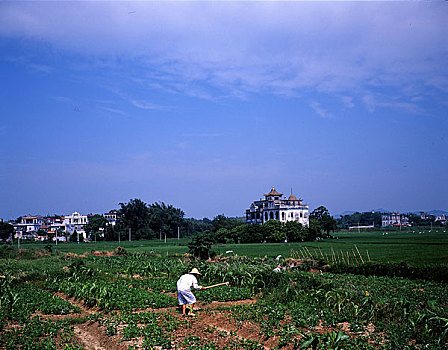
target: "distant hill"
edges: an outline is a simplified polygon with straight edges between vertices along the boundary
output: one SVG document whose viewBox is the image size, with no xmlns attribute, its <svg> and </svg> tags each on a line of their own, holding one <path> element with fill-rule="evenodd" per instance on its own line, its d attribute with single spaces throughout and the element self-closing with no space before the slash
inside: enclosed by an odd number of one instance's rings
<svg viewBox="0 0 448 350">
<path fill-rule="evenodd" d="M 337 218 L 341 217 L 345 215 L 351 215 L 357 212 L 369 212 L 372 210 L 362 211 L 354 211 L 348 210 L 350 211 L 345 211 L 339 214 L 334 215 L 335 218 Z M 390 211 L 386 209 L 381 208 L 373 210 L 378 213 L 378 212 L 385 213 L 389 213 Z"/>
<path fill-rule="evenodd" d="M 438 210 L 432 210 L 425 213 L 436 216 L 441 215 L 448 215 L 448 211 Z"/>
<path fill-rule="evenodd" d="M 435 215 L 433 216 L 444 215 L 448 215 L 448 211 L 440 210 L 432 210 L 430 211 L 424 211 L 426 214 Z M 349 211 L 345 211 L 339 214 L 334 215 L 335 218 L 339 218 L 345 215 L 351 215 L 358 211 L 351 211 L 350 209 Z M 392 211 L 383 208 L 379 208 L 374 210 L 377 213 L 391 213 Z M 423 211 L 413 211 L 412 213 L 418 215 Z M 399 213 L 408 213 L 407 211 L 403 211 Z M 359 211 L 360 212 L 369 212 L 367 211 Z"/>
</svg>

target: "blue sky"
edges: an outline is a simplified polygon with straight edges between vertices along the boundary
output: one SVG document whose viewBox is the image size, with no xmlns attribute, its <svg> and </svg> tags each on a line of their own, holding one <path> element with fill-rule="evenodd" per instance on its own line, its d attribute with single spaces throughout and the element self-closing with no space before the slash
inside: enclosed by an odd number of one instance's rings
<svg viewBox="0 0 448 350">
<path fill-rule="evenodd" d="M 323 204 L 334 214 L 349 210 L 369 210 L 380 208 L 402 211 L 448 209 L 448 35 L 448 2 L 172 2 L 0 2 L 0 217 L 8 219 L 27 214 L 103 213 L 134 197 L 149 203 L 163 201 L 184 209 L 187 217 L 239 216 L 274 185 L 278 190 L 302 197 L 311 209 Z"/>
</svg>

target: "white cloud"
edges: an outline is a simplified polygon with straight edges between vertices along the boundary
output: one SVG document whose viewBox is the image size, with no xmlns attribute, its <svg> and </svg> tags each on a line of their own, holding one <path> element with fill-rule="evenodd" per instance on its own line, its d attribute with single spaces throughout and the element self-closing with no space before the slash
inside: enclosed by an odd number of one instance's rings
<svg viewBox="0 0 448 350">
<path fill-rule="evenodd" d="M 392 98 L 382 95 L 367 94 L 363 96 L 362 100 L 365 105 L 367 109 L 370 113 L 374 113 L 378 107 L 383 108 L 390 108 L 404 112 L 408 114 L 413 114 L 415 115 L 424 114 L 424 111 L 418 106 L 417 101 L 412 102 L 404 101 L 398 98 Z"/>
<path fill-rule="evenodd" d="M 98 108 L 104 111 L 116 114 L 123 115 L 123 116 L 127 114 L 121 110 L 113 108 L 101 106 Z"/>
<path fill-rule="evenodd" d="M 41 64 L 30 63 L 28 66 L 29 69 L 38 72 L 45 73 L 49 73 L 53 71 L 55 69 L 52 67 L 47 65 Z"/>
<path fill-rule="evenodd" d="M 136 100 L 131 100 L 130 103 L 135 107 L 140 109 L 149 110 L 162 110 L 167 108 L 165 107 L 147 102 L 148 101 Z"/>
<path fill-rule="evenodd" d="M 334 117 L 332 113 L 322 107 L 320 103 L 315 101 L 310 102 L 310 106 L 315 112 L 317 114 L 323 118 L 332 118 Z"/>
<path fill-rule="evenodd" d="M 444 3 L 332 2 L 317 3 L 311 2 L 257 2 L 253 3 L 165 2 L 59 2 L 29 3 L 1 3 L 0 20 L 0 35 L 7 37 L 23 37 L 42 40 L 51 44 L 54 48 L 83 55 L 101 57 L 102 66 L 108 58 L 112 65 L 119 66 L 122 59 L 133 64 L 134 70 L 126 79 L 135 83 L 213 100 L 228 96 L 242 98 L 252 93 L 269 93 L 292 96 L 315 92 L 340 95 L 361 96 L 371 89 L 391 88 L 404 95 L 409 89 L 420 90 L 429 86 L 446 95 L 448 86 L 447 49 L 448 45 L 447 26 L 448 8 Z M 159 107 L 134 98 L 136 108 L 154 109 Z M 354 100 L 342 99 L 345 108 L 351 108 Z"/>
<path fill-rule="evenodd" d="M 355 105 L 356 104 L 352 101 L 354 100 L 353 97 L 347 96 L 340 96 L 340 98 L 345 108 L 353 108 Z"/>
</svg>

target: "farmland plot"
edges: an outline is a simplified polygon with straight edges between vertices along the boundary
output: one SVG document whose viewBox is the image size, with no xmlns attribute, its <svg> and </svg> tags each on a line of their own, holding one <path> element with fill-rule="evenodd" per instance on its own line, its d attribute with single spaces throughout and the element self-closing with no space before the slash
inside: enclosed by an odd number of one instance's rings
<svg viewBox="0 0 448 350">
<path fill-rule="evenodd" d="M 351 274 L 310 273 L 299 266 L 277 273 L 272 272 L 276 260 L 238 257 L 207 262 L 194 262 L 187 259 L 151 257 L 136 253 L 136 255 L 102 257 L 86 255 L 82 258 L 65 256 L 44 258 L 33 264 L 20 261 L 0 261 L 0 270 L 6 277 L 1 279 L 1 301 L 0 348 L 15 349 L 151 349 L 158 347 L 165 349 L 259 349 L 268 348 L 301 349 L 417 349 L 421 348 L 442 349 L 447 348 L 448 328 L 448 290 L 445 283 L 394 277 L 363 276 Z M 196 292 L 196 317 L 185 317 L 180 314 L 175 293 L 177 278 L 194 266 L 201 270 L 200 285 L 207 285 L 227 281 L 231 285 Z"/>
</svg>

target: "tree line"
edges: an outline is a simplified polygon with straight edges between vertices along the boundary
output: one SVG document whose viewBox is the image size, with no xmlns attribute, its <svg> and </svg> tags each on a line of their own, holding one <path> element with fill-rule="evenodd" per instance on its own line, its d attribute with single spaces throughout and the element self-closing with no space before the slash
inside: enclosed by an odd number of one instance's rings
<svg viewBox="0 0 448 350">
<path fill-rule="evenodd" d="M 209 240 L 215 243 L 257 243 L 261 242 L 304 241 L 314 240 L 318 237 L 328 236 L 336 227 L 336 220 L 331 216 L 326 208 L 321 206 L 310 213 L 310 225 L 306 227 L 295 221 L 291 221 L 284 223 L 274 220 L 270 220 L 262 225 L 253 224 L 249 225 L 245 224 L 244 218 L 228 217 L 222 214 L 218 215 L 212 219 L 206 218 L 200 219 L 184 218 L 184 212 L 179 208 L 160 202 L 148 204 L 140 199 L 135 198 L 126 203 L 119 203 L 120 207 L 117 211 L 117 221 L 115 225 L 111 225 L 105 217 L 99 214 L 91 215 L 85 229 L 91 240 L 103 240 L 112 241 L 128 239 L 130 230 L 132 240 L 163 238 L 176 238 L 179 231 L 182 237 L 190 237 Z M 1 223 L 0 228 L 1 239 L 8 239 L 14 231 L 12 225 Z M 75 231 L 70 237 L 70 241 L 82 241 L 83 237 Z M 63 235 L 62 231 L 58 235 Z"/>
<path fill-rule="evenodd" d="M 276 220 L 269 220 L 262 225 L 256 224 L 245 225 L 219 214 L 212 222 L 213 228 L 194 235 L 189 245 L 189 251 L 195 256 L 202 259 L 208 259 L 213 255 L 212 246 L 219 243 L 262 243 L 311 241 L 321 238 L 330 237 L 330 232 L 337 228 L 336 221 L 329 213 L 325 207 L 321 206 L 310 213 L 310 219 L 309 226 L 304 226 L 300 223 L 295 221 L 290 221 L 283 223 Z"/>
<path fill-rule="evenodd" d="M 382 215 L 387 214 L 388 213 L 377 212 L 372 211 L 368 212 L 356 212 L 348 215 L 344 215 L 337 219 L 337 225 L 338 229 L 347 229 L 351 226 L 358 226 L 356 225 L 366 226 L 374 224 L 374 228 L 378 228 L 382 226 Z M 439 221 L 435 221 L 435 216 L 431 215 L 425 215 L 422 220 L 422 215 L 418 215 L 414 213 L 407 213 L 402 215 L 408 216 L 410 226 L 443 226 L 443 223 Z"/>
</svg>

